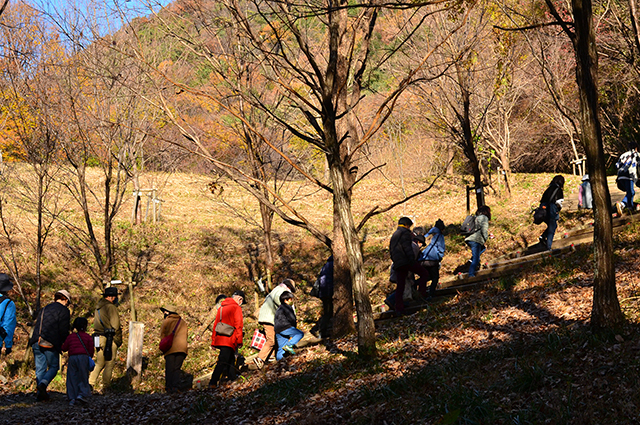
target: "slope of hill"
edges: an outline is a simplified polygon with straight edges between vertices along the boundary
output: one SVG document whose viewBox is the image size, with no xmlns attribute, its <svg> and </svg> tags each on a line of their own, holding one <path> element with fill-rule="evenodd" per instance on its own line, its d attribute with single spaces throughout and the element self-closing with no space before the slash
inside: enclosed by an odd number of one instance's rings
<svg viewBox="0 0 640 425">
<path fill-rule="evenodd" d="M 637 423 L 639 384 L 637 295 L 640 288 L 637 259 L 640 252 L 637 224 L 616 236 L 617 270 L 620 300 L 630 324 L 615 334 L 593 334 L 588 327 L 592 293 L 592 253 L 588 247 L 525 270 L 490 287 L 437 300 L 428 309 L 407 318 L 377 324 L 379 359 L 369 364 L 357 359 L 355 336 L 312 347 L 261 372 L 252 372 L 214 391 L 198 390 L 178 395 L 162 395 L 164 364 L 156 348 L 161 316 L 158 307 L 167 301 L 179 305 L 190 327 L 190 352 L 183 369 L 196 376 L 212 370 L 216 354 L 208 347 L 208 331 L 202 341 L 193 335 L 218 293 L 240 287 L 253 292 L 248 269 L 261 266 L 261 257 L 250 253 L 251 247 L 260 249 L 259 233 L 217 202 L 207 189 L 208 178 L 197 175 L 174 175 L 163 190 L 163 222 L 157 227 L 154 265 L 136 292 L 138 317 L 145 325 L 145 368 L 141 383 L 131 388 L 126 379 L 119 380 L 112 393 L 96 396 L 89 407 L 69 409 L 64 401 L 64 379 L 59 376 L 53 384 L 54 403 L 35 405 L 31 369 L 19 359 L 25 358 L 26 322 L 24 307 L 19 305 L 21 324 L 13 356 L 1 360 L 7 382 L 0 392 L 1 423 L 30 423 L 39 419 L 61 423 L 93 422 L 186 423 L 389 423 Z M 450 226 L 443 275 L 469 258 L 461 237 L 453 231 L 466 215 L 464 192 L 457 178 L 441 180 L 431 192 L 371 221 L 364 249 L 373 303 L 380 303 L 392 286 L 388 282 L 386 244 L 400 214 L 415 216 L 417 224 L 430 225 L 440 216 Z M 487 261 L 535 240 L 540 229 L 530 224 L 529 214 L 551 177 L 547 175 L 519 175 L 511 199 L 500 199 L 489 193 L 488 202 L 494 210 L 491 231 L 495 235 L 485 254 Z M 326 255 L 326 250 L 305 234 L 278 222 L 274 231 L 279 244 L 276 278 L 294 277 L 306 293 Z M 46 301 L 56 289 L 65 286 L 78 298 L 74 315 L 90 313 L 98 293 L 80 266 L 67 260 L 61 233 L 51 243 Z M 393 191 L 382 182 L 370 182 L 358 187 L 356 211 L 361 214 L 375 204 L 392 198 Z M 311 191 L 302 203 L 312 218 L 330 226 L 330 213 L 324 196 Z M 308 330 L 320 311 L 318 302 L 301 293 L 296 301 L 303 328 Z M 589 221 L 589 213 L 564 211 L 558 233 Z M 250 303 L 246 311 L 244 356 L 254 353 L 246 345 L 256 323 L 251 319 L 256 303 Z M 236 208 L 255 208 L 251 200 L 228 187 L 225 191 Z M 126 347 L 122 347 L 116 376 L 123 376 Z M 566 192 L 576 191 L 578 177 L 569 177 Z M 122 299 L 121 317 L 128 319 L 128 298 Z M 126 205 L 121 218 L 124 228 L 130 212 Z"/>
</svg>

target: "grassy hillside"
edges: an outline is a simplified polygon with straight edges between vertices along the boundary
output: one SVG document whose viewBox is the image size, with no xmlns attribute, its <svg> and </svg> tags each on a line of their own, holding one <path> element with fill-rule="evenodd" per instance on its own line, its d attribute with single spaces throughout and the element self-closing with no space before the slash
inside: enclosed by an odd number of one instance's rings
<svg viewBox="0 0 640 425">
<path fill-rule="evenodd" d="M 169 398 L 156 394 L 164 385 L 164 363 L 156 348 L 161 317 L 158 307 L 170 301 L 183 311 L 190 328 L 190 352 L 183 369 L 197 376 L 212 371 L 216 356 L 208 346 L 209 330 L 200 341 L 193 336 L 217 295 L 239 288 L 254 294 L 248 271 L 264 263 L 259 232 L 221 204 L 209 191 L 207 176 L 181 174 L 170 176 L 160 195 L 163 200 L 161 224 L 149 227 L 156 243 L 149 275 L 136 290 L 138 319 L 145 323 L 145 357 L 147 362 L 142 381 L 132 392 L 121 380 L 116 395 L 96 398 L 95 408 L 136 405 L 136 409 L 117 408 L 113 422 L 180 423 L 249 419 L 256 423 L 538 423 L 631 423 L 638 406 L 639 364 L 635 356 L 638 345 L 636 297 L 639 289 L 637 224 L 616 236 L 617 268 L 620 298 L 630 325 L 615 335 L 593 335 L 588 328 L 593 276 L 591 251 L 588 247 L 521 272 L 486 289 L 437 300 L 432 307 L 411 317 L 377 324 L 380 360 L 365 364 L 356 359 L 356 339 L 348 338 L 308 349 L 264 372 L 250 374 L 214 392 L 196 391 Z M 439 217 L 450 227 L 442 275 L 446 275 L 471 256 L 455 230 L 466 214 L 464 189 L 458 176 L 440 180 L 430 192 L 369 222 L 364 250 L 373 304 L 379 304 L 393 287 L 388 281 L 388 240 L 400 215 L 412 215 L 418 225 L 430 226 Z M 542 229 L 531 224 L 530 213 L 550 179 L 551 175 L 517 175 L 512 198 L 506 199 L 489 192 L 486 202 L 493 208 L 492 234 L 483 262 L 533 243 Z M 66 419 L 90 416 L 92 411 L 69 413 L 63 400 L 64 380 L 59 376 L 50 388 L 61 393 L 53 407 L 34 406 L 31 397 L 33 372 L 22 363 L 26 346 L 26 311 L 19 301 L 20 323 L 14 354 L 1 362 L 9 382 L 0 392 L 0 409 L 10 414 L 50 415 L 52 408 Z M 279 246 L 275 280 L 292 276 L 307 293 L 328 252 L 308 234 L 277 221 L 274 229 Z M 100 291 L 66 250 L 63 233 L 56 233 L 47 250 L 45 302 L 56 289 L 67 288 L 74 297 L 75 315 L 90 314 Z M 397 197 L 398 190 L 381 181 L 369 180 L 356 189 L 354 208 L 358 216 Z M 331 216 L 327 197 L 310 189 L 297 206 L 329 231 Z M 320 312 L 319 302 L 300 293 L 297 303 L 301 327 L 308 330 Z M 557 234 L 590 221 L 589 214 L 569 210 L 562 212 Z M 228 203 L 256 214 L 254 201 L 228 185 L 223 192 Z M 255 352 L 246 346 L 256 324 L 252 318 L 258 295 L 245 311 L 245 356 Z M 129 233 L 130 203 L 121 210 L 121 235 Z M 577 191 L 578 177 L 567 176 L 566 198 Z M 124 374 L 127 330 L 124 347 L 120 351 L 116 377 Z M 128 298 L 121 299 L 121 317 L 128 320 Z"/>
</svg>

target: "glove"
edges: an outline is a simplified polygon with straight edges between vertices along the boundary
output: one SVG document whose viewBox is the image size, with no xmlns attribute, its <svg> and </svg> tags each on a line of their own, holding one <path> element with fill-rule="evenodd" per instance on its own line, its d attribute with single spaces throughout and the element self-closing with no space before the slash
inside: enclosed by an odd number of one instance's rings
<svg viewBox="0 0 640 425">
<path fill-rule="evenodd" d="M 7 355 L 7 356 L 11 354 L 12 350 L 12 348 L 10 347 L 6 347 L 5 350 L 5 355 Z"/>
</svg>

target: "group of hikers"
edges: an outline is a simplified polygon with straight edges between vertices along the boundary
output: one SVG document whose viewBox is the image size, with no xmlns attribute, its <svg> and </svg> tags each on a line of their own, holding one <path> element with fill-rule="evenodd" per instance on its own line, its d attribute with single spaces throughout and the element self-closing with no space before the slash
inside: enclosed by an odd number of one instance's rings
<svg viewBox="0 0 640 425">
<path fill-rule="evenodd" d="M 63 352 L 68 353 L 66 380 L 66 394 L 71 406 L 87 403 L 102 373 L 102 387 L 107 390 L 112 382 L 112 377 L 117 351 L 122 343 L 122 331 L 118 311 L 118 289 L 112 286 L 106 288 L 97 304 L 93 318 L 93 335 L 87 334 L 88 320 L 84 317 L 76 317 L 71 326 L 71 294 L 63 288 L 54 293 L 54 301 L 37 311 L 28 344 L 34 355 L 36 383 L 36 401 L 46 401 L 50 399 L 48 387 L 60 370 L 60 359 Z M 258 319 L 266 334 L 265 343 L 254 361 L 255 367 L 261 370 L 272 355 L 278 360 L 295 353 L 294 347 L 305 334 L 297 328 L 297 318 L 293 303 L 296 286 L 294 280 L 286 279 L 268 294 L 259 312 Z M 213 311 L 211 346 L 220 351 L 209 384 L 209 388 L 215 388 L 221 380 L 234 380 L 242 357 L 238 352 L 243 343 L 243 315 L 241 306 L 245 304 L 246 296 L 242 290 L 237 290 L 229 297 L 218 295 Z M 174 305 L 166 304 L 159 308 L 164 316 L 161 326 L 159 348 L 165 358 L 165 388 L 168 393 L 178 392 L 191 388 L 192 384 L 181 369 L 188 352 L 188 326 Z M 13 288 L 13 281 L 9 275 L 0 273 L 0 335 L 5 355 L 11 355 L 17 321 L 15 304 L 7 295 Z M 333 289 L 332 261 L 328 261 L 321 274 L 322 280 L 323 301 L 330 302 Z M 325 317 L 320 327 L 325 337 L 330 317 Z M 325 307 L 324 314 L 330 314 L 331 308 Z"/>
<path fill-rule="evenodd" d="M 93 334 L 87 334 L 88 318 L 77 316 L 70 327 L 71 293 L 63 289 L 56 292 L 53 301 L 36 312 L 29 344 L 35 358 L 36 399 L 43 402 L 49 399 L 47 388 L 59 371 L 61 352 L 68 352 L 66 383 L 67 395 L 70 405 L 86 403 L 101 375 L 104 389 L 110 387 L 117 351 L 122 343 L 122 331 L 118 311 L 118 291 L 116 287 L 106 287 L 93 314 Z M 389 251 L 392 262 L 390 279 L 397 287 L 385 300 L 397 316 L 405 315 L 405 302 L 415 296 L 427 300 L 435 295 L 440 276 L 440 265 L 445 253 L 444 222 L 439 218 L 427 233 L 423 227 L 412 229 L 414 222 L 408 217 L 401 217 L 389 243 Z M 296 284 L 292 279 L 285 279 L 266 295 L 258 314 L 258 322 L 264 331 L 264 342 L 253 362 L 256 369 L 263 369 L 270 359 L 277 361 L 288 355 L 295 354 L 295 346 L 303 338 L 303 332 L 297 328 L 297 318 L 294 303 Z M 229 297 L 219 295 L 209 318 L 196 333 L 196 340 L 212 324 L 211 347 L 220 350 L 209 384 L 213 389 L 223 380 L 234 380 L 243 358 L 237 350 L 242 346 L 244 321 L 241 307 L 247 301 L 244 292 L 238 289 Z M 159 348 L 165 358 L 165 388 L 167 392 L 177 392 L 191 387 L 184 384 L 182 366 L 188 354 L 188 329 L 176 306 L 168 304 L 160 308 L 164 316 L 161 327 Z M 539 238 L 539 247 L 551 250 L 564 197 L 564 177 L 556 175 L 543 193 L 540 204 L 547 227 Z M 633 201 L 635 193 L 634 186 L 639 184 L 637 170 L 640 157 L 635 143 L 630 143 L 630 150 L 624 153 L 616 164 L 618 169 L 617 184 L 626 196 L 614 206 L 621 216 L 624 209 L 634 213 L 639 208 Z M 482 205 L 476 211 L 466 235 L 465 241 L 471 252 L 468 275 L 475 276 L 480 267 L 480 259 L 489 238 L 490 206 Z M 8 274 L 0 274 L 0 336 L 5 355 L 11 355 L 17 321 L 15 304 L 8 296 L 14 285 Z M 333 311 L 333 257 L 329 257 L 314 285 L 313 294 L 322 301 L 323 309 L 316 333 L 322 338 L 330 336 Z"/>
<path fill-rule="evenodd" d="M 396 290 L 387 297 L 386 302 L 393 309 L 396 315 L 403 315 L 405 310 L 405 301 L 415 295 L 426 301 L 433 296 L 439 280 L 439 267 L 445 251 L 445 244 L 443 234 L 444 224 L 440 218 L 426 236 L 431 238 L 427 245 L 423 227 L 417 227 L 412 231 L 413 221 L 408 217 L 401 217 L 398 222 L 398 227 L 392 236 L 389 245 L 389 251 L 392 262 L 390 281 L 396 283 Z M 640 186 L 637 170 L 640 159 L 637 142 L 630 142 L 628 151 L 622 154 L 616 164 L 617 172 L 617 187 L 626 194 L 621 202 L 615 204 L 616 211 L 620 217 L 625 209 L 632 213 L 640 210 L 640 205 L 634 203 L 635 186 Z M 551 251 L 559 217 L 559 213 L 563 206 L 565 178 L 556 174 L 540 198 L 541 222 L 546 223 L 547 227 L 540 236 L 537 247 Z M 486 205 L 481 205 L 474 215 L 468 217 L 470 224 L 469 230 L 465 228 L 467 218 L 460 229 L 467 232 L 465 240 L 471 252 L 468 273 L 469 278 L 475 276 L 480 266 L 480 257 L 486 249 L 485 244 L 489 237 L 489 223 L 491 219 L 491 208 Z M 581 188 L 581 206 L 587 203 L 591 204 L 590 186 L 585 186 L 584 179 Z M 417 275 L 415 282 L 416 295 L 412 293 L 413 284 L 408 288 L 406 284 L 407 277 Z M 431 281 L 429 294 L 427 293 L 426 284 Z"/>
<path fill-rule="evenodd" d="M 107 287 L 97 305 L 93 320 L 93 336 L 87 335 L 88 319 L 84 317 L 77 317 L 71 325 L 70 305 L 73 299 L 67 290 L 62 289 L 55 292 L 53 302 L 41 308 L 35 315 L 35 322 L 31 324 L 34 329 L 27 343 L 34 354 L 36 383 L 36 400 L 41 401 L 49 401 L 48 387 L 56 376 L 60 368 L 60 357 L 62 352 L 68 352 L 66 388 L 70 405 L 85 404 L 101 374 L 103 384 L 106 388 L 111 384 L 112 373 L 118 347 L 122 344 L 122 332 L 117 307 L 118 294 L 116 287 Z M 13 282 L 10 276 L 3 273 L 0 277 L 0 311 L 0 334 L 5 355 L 11 354 L 17 321 L 15 304 L 7 295 L 13 288 Z"/>
</svg>

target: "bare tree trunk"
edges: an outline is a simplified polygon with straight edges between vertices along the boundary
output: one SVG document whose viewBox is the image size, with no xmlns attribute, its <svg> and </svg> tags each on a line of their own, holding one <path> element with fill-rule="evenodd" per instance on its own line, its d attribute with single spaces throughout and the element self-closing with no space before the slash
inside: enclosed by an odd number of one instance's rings
<svg viewBox="0 0 640 425">
<path fill-rule="evenodd" d="M 263 226 L 263 238 L 265 246 L 266 260 L 266 266 L 265 264 L 267 278 L 265 285 L 267 294 L 269 293 L 272 287 L 272 273 L 274 262 L 272 235 L 273 212 L 268 207 L 262 203 L 260 203 L 260 210 Z M 265 198 L 269 194 L 265 193 Z"/>
<path fill-rule="evenodd" d="M 482 176 L 478 159 L 476 154 L 472 131 L 471 131 L 470 108 L 470 93 L 466 83 L 468 83 L 460 64 L 456 64 L 456 69 L 458 78 L 458 82 L 460 87 L 463 101 L 463 116 L 458 116 L 463 132 L 463 146 L 465 155 L 468 159 L 474 178 L 474 184 L 477 203 L 478 208 L 485 204 L 484 197 L 484 190 L 482 182 Z"/>
<path fill-rule="evenodd" d="M 632 28 L 633 32 L 635 45 L 637 50 L 636 54 L 640 54 L 640 38 L 638 26 L 638 14 L 636 8 L 635 0 L 628 0 L 630 12 Z"/>
<path fill-rule="evenodd" d="M 617 295 L 613 251 L 613 235 L 611 217 L 611 202 L 606 177 L 605 162 L 598 108 L 597 83 L 597 70 L 598 62 L 594 30 L 592 24 L 592 6 L 590 0 L 572 0 L 572 4 L 575 27 L 576 74 L 580 97 L 582 140 L 586 153 L 590 178 L 593 189 L 595 266 L 593 306 L 590 325 L 597 328 L 618 326 L 624 322 Z"/>
<path fill-rule="evenodd" d="M 351 210 L 351 192 L 347 185 L 348 183 L 344 177 L 345 170 L 335 166 L 331 170 L 334 193 L 334 203 L 344 239 L 347 257 L 349 265 L 358 321 L 358 349 L 359 355 L 365 358 L 375 357 L 376 353 L 375 328 L 364 268 L 364 261 L 361 244 L 357 234 Z"/>
<path fill-rule="evenodd" d="M 332 333 L 332 337 L 339 337 L 351 334 L 355 331 L 353 316 L 353 305 L 352 282 L 348 256 L 340 223 L 340 215 L 337 204 L 333 202 L 333 223 L 332 252 L 334 259 L 334 290 L 333 299 L 334 311 Z"/>
</svg>

